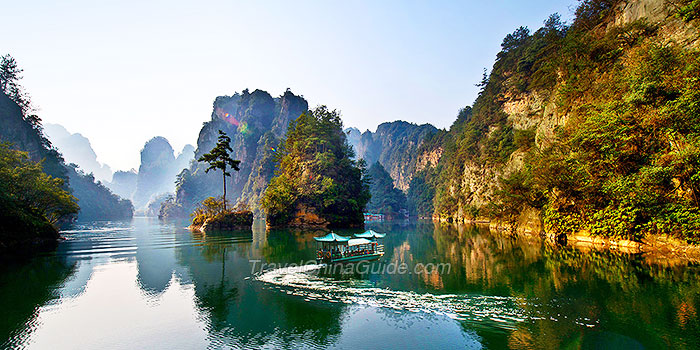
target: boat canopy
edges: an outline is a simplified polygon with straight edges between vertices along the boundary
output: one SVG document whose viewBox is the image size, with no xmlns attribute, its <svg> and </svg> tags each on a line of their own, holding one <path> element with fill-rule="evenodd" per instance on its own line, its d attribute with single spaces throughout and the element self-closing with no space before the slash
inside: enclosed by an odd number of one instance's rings
<svg viewBox="0 0 700 350">
<path fill-rule="evenodd" d="M 387 235 L 386 234 L 378 233 L 372 230 L 368 230 L 364 232 L 359 234 L 355 234 L 355 237 L 362 238 L 383 238 Z"/>
<path fill-rule="evenodd" d="M 350 238 L 348 237 L 338 235 L 332 232 L 330 232 L 330 233 L 324 236 L 320 237 L 314 237 L 315 240 L 319 242 L 346 242 L 350 240 Z"/>
<path fill-rule="evenodd" d="M 352 246 L 366 244 L 370 244 L 373 242 L 369 240 L 364 238 L 355 238 L 353 239 L 349 239 L 348 242 L 348 246 Z"/>
</svg>

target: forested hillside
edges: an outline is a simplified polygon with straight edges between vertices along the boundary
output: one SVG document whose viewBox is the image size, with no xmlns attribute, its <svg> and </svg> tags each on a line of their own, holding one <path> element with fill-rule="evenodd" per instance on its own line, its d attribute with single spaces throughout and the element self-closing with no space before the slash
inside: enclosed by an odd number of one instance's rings
<svg viewBox="0 0 700 350">
<path fill-rule="evenodd" d="M 366 207 L 367 212 L 384 214 L 393 217 L 398 217 L 401 211 L 407 209 L 406 204 L 406 196 L 401 190 L 395 187 L 393 180 L 383 166 L 377 161 L 368 168 L 367 173 L 367 177 L 370 183 L 369 186 L 371 198 Z"/>
<path fill-rule="evenodd" d="M 77 216 L 78 219 L 93 220 L 97 219 L 106 220 L 131 218 L 133 209 L 130 201 L 122 199 L 112 193 L 91 175 L 84 173 L 74 166 L 65 164 L 61 154 L 54 148 L 42 132 L 41 120 L 35 115 L 31 115 L 29 110 L 23 110 L 21 106 L 4 92 L 0 90 L 0 124 L 4 127 L 0 128 L 0 142 L 9 142 L 12 148 L 28 153 L 29 160 L 36 162 L 41 162 L 42 169 L 46 174 L 63 181 L 63 188 L 75 196 L 81 209 Z"/>
<path fill-rule="evenodd" d="M 349 128 L 345 130 L 348 140 L 353 147 L 358 159 L 363 159 L 369 164 L 380 163 L 393 178 L 395 186 L 403 191 L 407 190 L 418 165 L 418 150 L 426 136 L 436 133 L 438 129 L 429 124 L 418 125 L 403 121 L 381 123 L 374 133 L 368 130 L 361 134 L 357 128 Z"/>
<path fill-rule="evenodd" d="M 700 213 L 698 200 L 700 181 L 700 68 L 697 1 L 642 1 L 588 0 L 580 2 L 573 24 L 564 24 L 556 14 L 548 18 L 543 27 L 533 32 L 523 26 L 505 37 L 495 63 L 480 85 L 481 91 L 473 106 L 463 109 L 449 131 L 433 135 L 422 147 L 423 155 L 441 154 L 437 165 L 423 168 L 412 181 L 409 197 L 413 206 L 442 220 L 461 221 L 481 218 L 495 220 L 513 228 L 562 234 L 581 231 L 608 237 L 635 238 L 650 234 L 668 234 L 694 241 L 700 240 Z"/>
<path fill-rule="evenodd" d="M 355 161 L 353 151 L 342 128 L 342 122 L 338 112 L 328 110 L 324 105 L 313 110 L 305 112 L 290 124 L 288 132 L 278 151 L 278 170 L 265 191 L 261 204 L 265 211 L 267 226 L 299 226 L 348 227 L 363 226 L 363 210 L 370 197 L 368 185 L 364 176 L 364 160 Z"/>
</svg>

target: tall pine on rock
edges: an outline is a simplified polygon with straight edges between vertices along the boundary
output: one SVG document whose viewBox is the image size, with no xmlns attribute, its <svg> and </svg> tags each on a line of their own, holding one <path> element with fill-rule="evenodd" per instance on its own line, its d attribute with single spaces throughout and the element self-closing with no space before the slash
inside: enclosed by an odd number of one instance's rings
<svg viewBox="0 0 700 350">
<path fill-rule="evenodd" d="M 342 123 L 338 111 L 330 111 L 323 105 L 312 111 L 305 112 L 290 124 L 286 139 L 278 149 L 279 166 L 276 175 L 271 181 L 262 199 L 262 205 L 265 211 L 268 226 L 318 226 L 345 227 L 362 226 L 364 208 L 370 197 L 368 184 L 364 180 L 364 161 L 353 161 L 354 153 L 342 129 Z"/>
<path fill-rule="evenodd" d="M 226 170 L 230 167 L 235 171 L 239 171 L 240 160 L 236 160 L 232 159 L 229 153 L 233 151 L 230 145 L 231 140 L 224 131 L 219 130 L 219 135 L 217 144 L 210 152 L 201 156 L 198 161 L 202 162 L 202 161 L 206 162 L 210 165 L 205 171 L 207 174 L 210 170 L 217 169 L 222 170 L 223 184 L 223 209 L 226 210 L 226 177 L 232 174 Z"/>
</svg>

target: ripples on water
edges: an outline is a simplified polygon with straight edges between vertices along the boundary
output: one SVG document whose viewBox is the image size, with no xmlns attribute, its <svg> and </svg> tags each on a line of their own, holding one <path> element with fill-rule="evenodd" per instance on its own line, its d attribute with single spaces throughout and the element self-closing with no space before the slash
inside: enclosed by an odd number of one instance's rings
<svg viewBox="0 0 700 350">
<path fill-rule="evenodd" d="M 313 274 L 326 267 L 326 264 L 311 264 L 307 265 L 280 268 L 264 272 L 256 276 L 256 280 L 272 285 L 275 289 L 287 294 L 300 297 L 307 301 L 316 300 L 339 303 L 362 305 L 418 313 L 427 313 L 441 315 L 482 327 L 486 321 L 493 326 L 512 330 L 516 329 L 516 323 L 544 319 L 555 321 L 565 321 L 569 316 L 559 314 L 555 316 L 550 315 L 544 310 L 536 310 L 538 303 L 520 298 L 499 296 L 417 293 L 410 291 L 401 291 L 373 287 L 368 283 L 353 281 L 341 281 Z M 593 327 L 600 321 L 582 317 L 573 317 L 570 321 L 582 326 Z"/>
<path fill-rule="evenodd" d="M 324 265 L 312 265 L 275 269 L 252 275 L 251 259 L 279 264 L 304 262 L 314 255 L 313 233 L 263 230 L 215 235 L 194 234 L 185 229 L 186 223 L 162 223 L 155 219 L 137 218 L 130 222 L 102 222 L 76 225 L 62 232 L 65 238 L 56 251 L 0 271 L 0 300 L 6 316 L 0 326 L 1 347 L 14 348 L 179 348 L 365 348 L 380 345 L 400 349 L 425 347 L 466 348 L 598 347 L 594 344 L 659 347 L 673 346 L 691 348 L 699 344 L 700 276 L 696 268 L 652 268 L 630 257 L 549 248 L 479 231 L 447 231 L 425 224 L 372 226 L 379 231 L 387 232 L 385 261 L 452 263 L 450 273 L 429 276 L 376 274 L 332 277 L 322 272 Z"/>
</svg>

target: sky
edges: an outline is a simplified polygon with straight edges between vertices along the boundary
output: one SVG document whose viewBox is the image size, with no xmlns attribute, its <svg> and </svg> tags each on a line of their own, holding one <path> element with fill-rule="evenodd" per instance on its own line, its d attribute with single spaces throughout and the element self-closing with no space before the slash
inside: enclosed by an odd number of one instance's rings
<svg viewBox="0 0 700 350">
<path fill-rule="evenodd" d="M 341 111 L 345 126 L 373 130 L 382 122 L 400 120 L 449 128 L 460 108 L 474 103 L 484 68 L 490 69 L 505 35 L 524 25 L 535 31 L 551 13 L 558 13 L 570 23 L 577 0 L 441 1 L 212 1 L 83 0 L 51 1 L 23 0 L 3 3 L 0 15 L 0 54 L 10 53 L 24 70 L 22 82 L 44 122 L 60 124 L 89 138 L 100 162 L 108 164 L 113 170 L 138 168 L 140 151 L 146 141 L 155 136 L 165 136 L 177 152 L 187 143 L 195 145 L 202 123 L 211 119 L 213 98 L 249 89 L 267 90 L 274 98 L 288 89 L 305 97 L 311 107 L 323 104 Z"/>
</svg>

